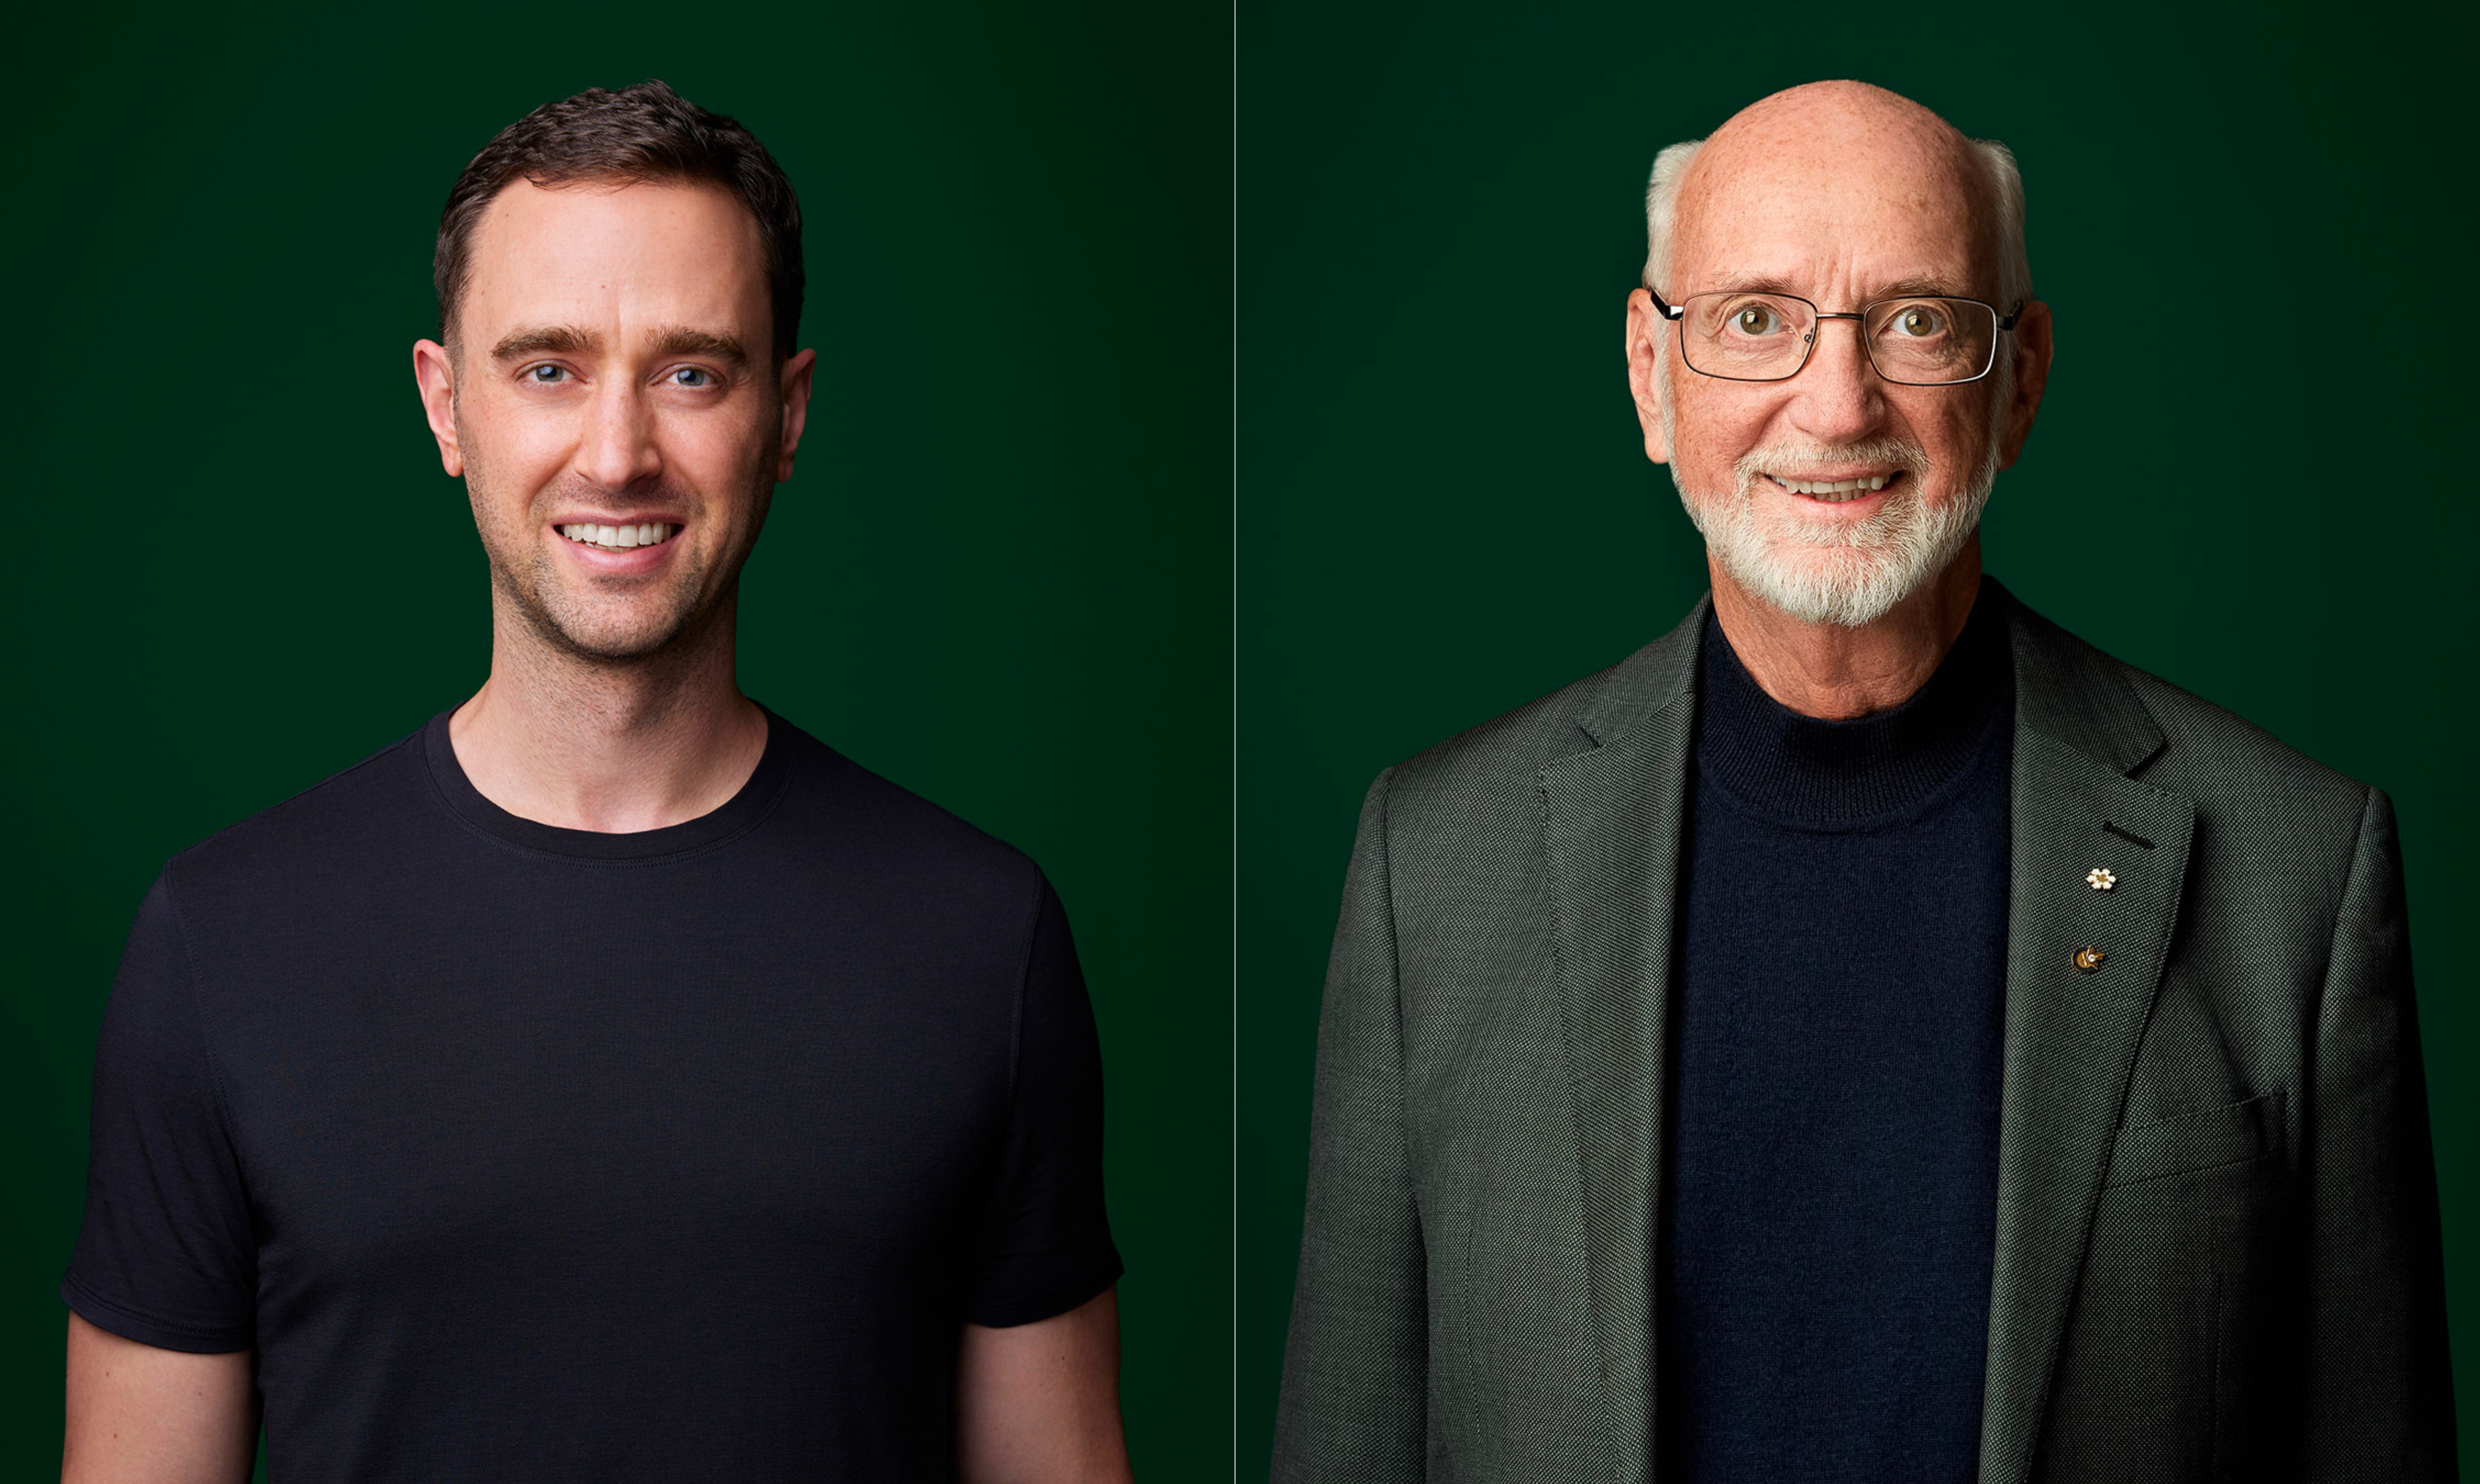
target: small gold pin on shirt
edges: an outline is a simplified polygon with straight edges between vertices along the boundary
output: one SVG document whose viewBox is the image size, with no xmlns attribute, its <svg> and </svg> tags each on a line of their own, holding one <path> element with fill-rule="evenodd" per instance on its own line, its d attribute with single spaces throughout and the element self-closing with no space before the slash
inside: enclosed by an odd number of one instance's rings
<svg viewBox="0 0 2480 1484">
<path fill-rule="evenodd" d="M 2114 889 L 2116 879 L 2114 873 L 2105 868 L 2094 868 L 2088 872 L 2085 879 L 2089 886 L 2094 890 L 2106 892 Z"/>
<path fill-rule="evenodd" d="M 2105 959 L 2105 954 L 2096 947 L 2086 946 L 2078 950 L 2074 957 L 2074 964 L 2079 971 L 2089 973 L 2096 971 Z"/>
</svg>

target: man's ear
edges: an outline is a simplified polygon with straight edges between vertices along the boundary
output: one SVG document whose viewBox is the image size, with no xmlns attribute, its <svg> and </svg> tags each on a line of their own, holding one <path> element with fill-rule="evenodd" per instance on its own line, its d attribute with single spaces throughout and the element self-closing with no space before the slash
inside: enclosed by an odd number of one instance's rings
<svg viewBox="0 0 2480 1484">
<path fill-rule="evenodd" d="M 803 349 L 784 363 L 780 375 L 779 395 L 782 417 L 778 469 L 775 478 L 779 483 L 789 478 L 793 473 L 795 452 L 806 424 L 806 413 L 813 388 L 815 358 L 815 349 Z"/>
<path fill-rule="evenodd" d="M 1656 367 L 1657 358 L 1666 353 L 1669 322 L 1653 305 L 1648 292 L 1640 288 L 1629 295 L 1626 319 L 1626 351 L 1632 394 L 1642 431 L 1646 457 L 1657 464 L 1668 462 L 1669 453 L 1665 437 Z"/>
<path fill-rule="evenodd" d="M 426 417 L 437 442 L 445 473 L 453 478 L 463 473 L 462 454 L 458 443 L 453 411 L 453 367 L 449 351 L 435 341 L 419 340 L 413 349 L 414 371 Z"/>
<path fill-rule="evenodd" d="M 2002 413 L 2001 469 L 2013 466 L 2030 431 L 2045 391 L 2054 352 L 2053 326 L 2050 307 L 2041 300 L 2028 302 L 2010 338 L 2014 371 L 2013 400 Z"/>
</svg>

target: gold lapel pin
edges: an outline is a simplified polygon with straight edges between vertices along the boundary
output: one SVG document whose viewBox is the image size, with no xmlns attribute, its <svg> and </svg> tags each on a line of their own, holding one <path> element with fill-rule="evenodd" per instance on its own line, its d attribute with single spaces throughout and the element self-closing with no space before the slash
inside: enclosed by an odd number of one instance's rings
<svg viewBox="0 0 2480 1484">
<path fill-rule="evenodd" d="M 2089 973 L 2096 971 L 2105 958 L 2105 954 L 2096 947 L 2086 946 L 2078 950 L 2074 957 L 2074 964 L 2079 971 Z"/>
<path fill-rule="evenodd" d="M 2093 890 L 2105 892 L 2114 889 L 2116 879 L 2114 873 L 2105 868 L 2094 868 L 2087 873 L 2085 881 Z"/>
</svg>

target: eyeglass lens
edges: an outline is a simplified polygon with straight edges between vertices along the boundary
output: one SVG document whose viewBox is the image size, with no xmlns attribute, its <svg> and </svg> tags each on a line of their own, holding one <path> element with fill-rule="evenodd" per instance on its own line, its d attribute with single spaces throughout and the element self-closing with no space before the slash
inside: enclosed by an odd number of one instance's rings
<svg viewBox="0 0 2480 1484">
<path fill-rule="evenodd" d="M 1800 371 L 1821 322 L 1815 305 L 1794 296 L 1758 293 L 1695 294 L 1685 301 L 1680 321 L 1683 353 L 1691 368 L 1707 375 L 1743 380 L 1780 380 Z M 1998 330 L 1996 311 L 1978 301 L 1940 297 L 1906 297 L 1875 301 L 1862 308 L 1859 326 L 1871 361 L 1884 379 L 1906 384 L 1934 385 L 1975 379 L 1991 368 Z"/>
</svg>

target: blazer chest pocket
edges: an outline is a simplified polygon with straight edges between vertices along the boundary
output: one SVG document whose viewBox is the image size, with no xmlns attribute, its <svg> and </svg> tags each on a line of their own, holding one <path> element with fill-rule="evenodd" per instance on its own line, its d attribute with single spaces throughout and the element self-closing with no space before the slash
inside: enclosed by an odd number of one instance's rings
<svg viewBox="0 0 2480 1484">
<path fill-rule="evenodd" d="M 2278 1090 L 2253 1098 L 2189 1113 L 2124 1126 L 2116 1134 L 2105 1185 L 2118 1187 L 2223 1166 L 2246 1164 L 2280 1149 L 2283 1139 L 2283 1096 Z"/>
</svg>

